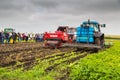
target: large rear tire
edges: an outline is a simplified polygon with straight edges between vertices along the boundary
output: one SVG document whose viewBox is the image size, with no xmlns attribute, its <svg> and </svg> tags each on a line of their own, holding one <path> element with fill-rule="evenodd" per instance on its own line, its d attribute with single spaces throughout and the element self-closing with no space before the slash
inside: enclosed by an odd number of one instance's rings
<svg viewBox="0 0 120 80">
<path fill-rule="evenodd" d="M 101 45 L 102 49 L 104 46 L 104 42 L 105 42 L 103 38 L 101 41 Z"/>
<path fill-rule="evenodd" d="M 101 43 L 100 38 L 95 38 L 95 44 L 100 45 L 101 45 Z"/>
<path fill-rule="evenodd" d="M 99 38 L 95 38 L 95 44 L 100 45 L 103 49 L 104 45 L 104 39 Z"/>
</svg>

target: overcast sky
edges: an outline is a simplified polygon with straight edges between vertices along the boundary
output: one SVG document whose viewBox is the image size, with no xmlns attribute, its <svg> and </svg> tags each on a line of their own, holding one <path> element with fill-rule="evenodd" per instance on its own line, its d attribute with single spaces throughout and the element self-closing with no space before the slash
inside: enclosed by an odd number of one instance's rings
<svg viewBox="0 0 120 80">
<path fill-rule="evenodd" d="M 2 29 L 6 27 L 11 27 L 15 29 L 16 29 L 17 32 L 39 32 L 50 31 L 54 31 L 56 30 L 58 26 L 63 25 L 72 26 L 70 27 L 75 27 L 79 26 L 82 22 L 82 21 L 89 20 L 87 19 L 95 20 L 102 24 L 105 23 L 107 27 L 101 30 L 106 34 L 120 34 L 120 0 L 0 0 L 0 29 Z"/>
</svg>

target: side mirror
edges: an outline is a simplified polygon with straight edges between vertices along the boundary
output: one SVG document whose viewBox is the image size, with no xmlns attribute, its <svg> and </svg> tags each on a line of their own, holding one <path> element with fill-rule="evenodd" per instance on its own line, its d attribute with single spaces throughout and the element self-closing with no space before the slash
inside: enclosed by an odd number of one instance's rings
<svg viewBox="0 0 120 80">
<path fill-rule="evenodd" d="M 106 26 L 106 24 L 103 24 L 100 26 L 105 28 Z"/>
</svg>

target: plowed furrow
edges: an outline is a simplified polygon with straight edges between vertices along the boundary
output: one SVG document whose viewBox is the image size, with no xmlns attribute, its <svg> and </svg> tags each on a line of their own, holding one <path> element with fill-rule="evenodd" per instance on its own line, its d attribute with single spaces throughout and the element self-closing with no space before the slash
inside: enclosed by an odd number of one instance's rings
<svg viewBox="0 0 120 80">
<path fill-rule="evenodd" d="M 68 64 L 72 63 L 77 60 L 86 56 L 87 54 L 87 53 L 83 55 L 80 55 L 76 57 L 63 61 L 59 63 L 57 63 L 53 65 L 52 65 L 45 69 L 45 72 L 48 72 L 52 70 L 57 66 L 64 63 Z"/>
</svg>

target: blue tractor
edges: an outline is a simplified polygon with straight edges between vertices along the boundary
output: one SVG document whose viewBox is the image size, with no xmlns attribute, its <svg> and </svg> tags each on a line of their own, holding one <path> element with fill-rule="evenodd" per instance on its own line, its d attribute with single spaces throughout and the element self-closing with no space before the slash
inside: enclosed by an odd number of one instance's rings
<svg viewBox="0 0 120 80">
<path fill-rule="evenodd" d="M 89 21 L 84 21 L 81 25 L 76 28 L 76 39 L 75 43 L 69 44 L 65 44 L 68 46 L 76 47 L 81 48 L 95 48 L 100 49 L 104 47 L 104 33 L 101 32 L 100 27 L 105 27 L 105 24 L 100 24 L 96 21 L 92 21 L 88 20 Z"/>
</svg>

